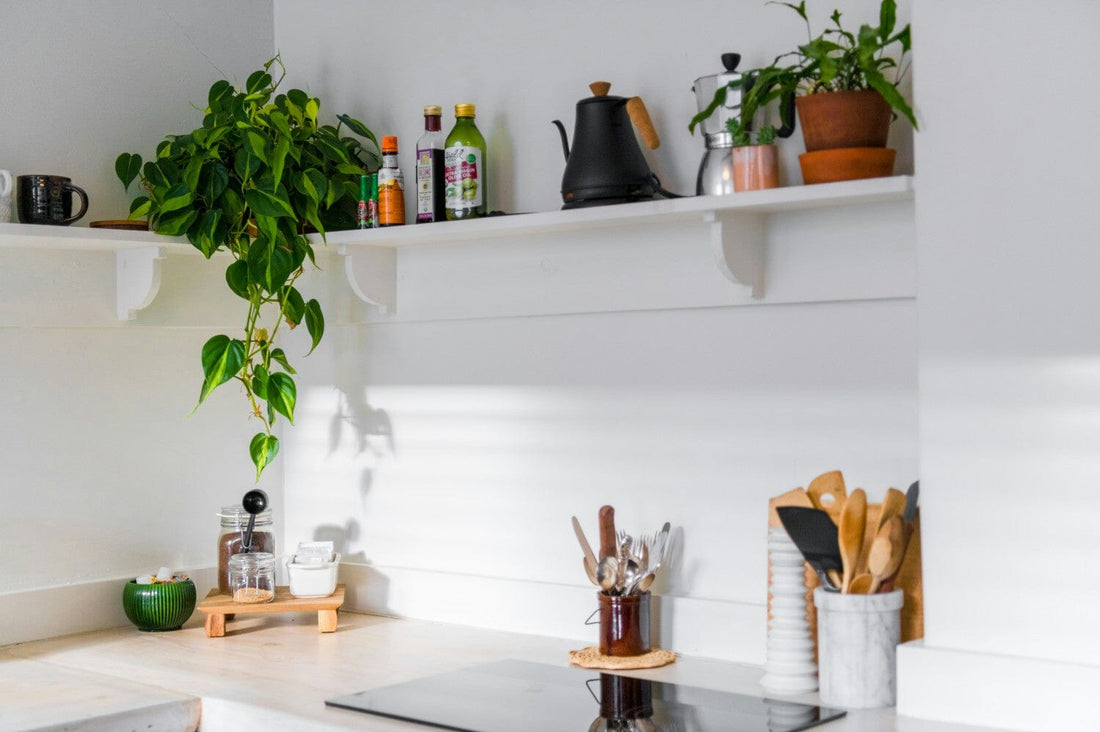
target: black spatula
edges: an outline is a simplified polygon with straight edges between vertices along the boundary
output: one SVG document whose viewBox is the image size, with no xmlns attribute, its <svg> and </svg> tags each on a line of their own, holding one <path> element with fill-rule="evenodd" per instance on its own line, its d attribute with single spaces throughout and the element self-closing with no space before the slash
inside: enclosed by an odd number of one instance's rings
<svg viewBox="0 0 1100 732">
<path fill-rule="evenodd" d="M 838 540 L 838 530 L 836 525 L 825 511 L 813 508 L 787 506 L 776 509 L 783 526 L 807 562 L 820 578 L 821 584 L 826 591 L 839 592 L 839 588 L 830 580 L 828 574 L 830 570 L 842 573 L 843 569 Z"/>
</svg>

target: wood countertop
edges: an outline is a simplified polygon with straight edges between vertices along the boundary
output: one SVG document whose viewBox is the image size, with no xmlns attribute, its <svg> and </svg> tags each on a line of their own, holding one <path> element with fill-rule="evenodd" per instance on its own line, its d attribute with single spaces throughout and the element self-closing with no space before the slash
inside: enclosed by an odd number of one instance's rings
<svg viewBox="0 0 1100 732">
<path fill-rule="evenodd" d="M 567 667 L 568 651 L 590 644 L 584 641 L 509 633 L 469 627 L 341 612 L 336 633 L 319 633 L 315 613 L 243 616 L 234 620 L 225 637 L 207 638 L 199 612 L 179 632 L 147 633 L 123 627 L 0 648 L 0 731 L 47 728 L 118 729 L 139 724 L 143 728 L 173 730 L 195 729 L 201 712 L 202 730 L 398 730 L 427 729 L 423 726 L 325 706 L 325 699 L 458 669 L 476 663 L 512 658 Z M 683 656 L 670 666 L 629 675 L 759 696 L 760 667 Z M 829 732 L 853 731 L 958 732 L 975 729 L 896 717 L 892 709 L 852 712 L 847 717 L 820 728 Z M 790 699 L 817 704 L 816 694 L 801 694 Z"/>
</svg>

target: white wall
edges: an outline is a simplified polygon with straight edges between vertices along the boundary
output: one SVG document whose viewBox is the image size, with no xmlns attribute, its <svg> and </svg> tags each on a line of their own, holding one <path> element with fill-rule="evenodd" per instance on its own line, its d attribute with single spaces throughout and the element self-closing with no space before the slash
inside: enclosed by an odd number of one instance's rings
<svg viewBox="0 0 1100 732">
<path fill-rule="evenodd" d="M 2 249 L 0 253 L 0 452 L 4 469 L 0 500 L 0 615 L 4 620 L 0 644 L 102 626 L 105 616 L 121 623 L 120 580 L 167 565 L 187 571 L 210 566 L 218 529 L 217 508 L 238 500 L 253 481 L 247 450 L 246 412 L 229 388 L 187 420 L 201 383 L 200 347 L 209 335 L 237 322 L 220 311 L 226 300 L 207 294 L 224 290 L 220 272 L 200 267 L 201 257 L 167 269 L 161 298 L 138 322 L 120 323 L 114 317 L 114 256 L 99 252 L 42 252 Z M 0 31 L 0 56 L 5 70 L 0 118 L 0 167 L 21 173 L 67 174 L 88 190 L 93 202 L 88 220 L 126 217 L 128 203 L 114 174 L 114 158 L 121 151 L 140 151 L 148 158 L 162 136 L 202 122 L 191 103 L 202 104 L 210 84 L 224 72 L 234 79 L 247 74 L 272 55 L 272 10 L 269 2 L 131 3 L 122 1 L 89 5 L 58 2 L 5 3 Z M 61 602 L 61 612 L 44 611 L 47 596 Z M 281 477 L 276 469 L 269 480 L 281 492 Z"/>
<path fill-rule="evenodd" d="M 568 521 L 576 514 L 594 539 L 598 506 L 613 503 L 625 528 L 652 531 L 669 519 L 682 537 L 681 552 L 662 594 L 661 642 L 691 654 L 763 662 L 767 500 L 836 467 L 877 498 L 891 485 L 903 488 L 916 477 L 916 325 L 909 287 L 894 299 L 829 304 L 641 310 L 649 305 L 615 292 L 613 312 L 572 314 L 549 303 L 607 285 L 572 244 L 561 258 L 580 271 L 551 276 L 555 242 L 539 240 L 401 252 L 397 315 L 362 324 L 355 309 L 332 330 L 330 374 L 310 370 L 311 385 L 286 459 L 287 542 L 335 536 L 366 579 L 354 601 L 376 611 L 595 639 L 581 623 L 595 604 Z M 514 212 L 557 209 L 563 161 L 552 119 L 561 118 L 571 133 L 575 105 L 595 78 L 613 81 L 612 93 L 642 95 L 664 140 L 650 163 L 671 189 L 691 193 L 704 143 L 686 131 L 695 107 L 692 80 L 720 70 L 720 52 L 741 49 L 748 65 L 762 63 L 804 35 L 793 12 L 755 2 L 480 4 L 476 12 L 456 14 L 448 3 L 335 3 L 323 15 L 299 3 L 276 2 L 276 39 L 294 84 L 308 84 L 331 113 L 349 112 L 381 134 L 398 134 L 408 176 L 425 103 L 442 104 L 449 129 L 455 102 L 474 101 L 489 145 L 492 207 Z M 781 234 L 768 254 L 776 288 L 787 282 L 783 246 L 811 248 L 822 228 L 810 213 Z M 591 252 L 633 243 L 640 258 L 670 231 L 592 233 Z M 522 269 L 515 260 L 537 261 L 544 251 L 548 270 L 541 279 L 502 285 Z M 841 262 L 819 252 L 849 246 L 836 237 L 818 248 L 818 280 Z M 877 248 L 912 247 L 911 233 L 886 230 Z M 700 245 L 698 229 L 671 233 L 685 250 Z M 334 43 L 350 26 L 365 30 L 365 43 Z M 785 148 L 789 166 L 802 147 L 798 139 Z M 433 27 L 445 30 L 445 43 L 425 35 Z M 906 130 L 900 125 L 897 137 L 905 158 Z"/>
<path fill-rule="evenodd" d="M 925 118 L 915 146 L 920 165 L 917 205 L 919 280 L 921 458 L 926 616 L 924 648 L 906 649 L 902 662 L 899 707 L 903 712 L 1024 729 L 1083 729 L 1097 726 L 1090 701 L 1100 677 L 1100 637 L 1094 617 L 1100 594 L 1093 555 L 1100 508 L 1100 335 L 1095 326 L 1100 299 L 1094 280 L 1100 266 L 1095 217 L 1100 142 L 1081 125 L 1100 116 L 1100 99 L 1080 85 L 1081 69 L 1092 65 L 1091 37 L 1100 25 L 1100 7 L 1090 2 L 1039 3 L 985 1 L 966 3 L 921 3 L 913 15 L 920 54 L 916 92 Z M 1011 73 L 1002 73 L 1002 60 L 1019 59 Z"/>
</svg>

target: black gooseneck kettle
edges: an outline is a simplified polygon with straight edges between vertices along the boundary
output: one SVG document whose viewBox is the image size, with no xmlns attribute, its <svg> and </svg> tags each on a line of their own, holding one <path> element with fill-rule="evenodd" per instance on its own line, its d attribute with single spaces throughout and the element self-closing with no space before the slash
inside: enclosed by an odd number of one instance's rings
<svg viewBox="0 0 1100 732">
<path fill-rule="evenodd" d="M 678 197 L 664 189 L 651 171 L 634 134 L 635 126 L 649 150 L 659 147 L 659 139 L 640 96 L 627 98 L 609 95 L 610 83 L 598 81 L 589 85 L 594 95 L 577 101 L 572 151 L 564 127 L 560 120 L 552 120 L 560 132 L 566 163 L 561 186 L 564 209 L 652 199 L 657 194 L 669 197 Z"/>
</svg>

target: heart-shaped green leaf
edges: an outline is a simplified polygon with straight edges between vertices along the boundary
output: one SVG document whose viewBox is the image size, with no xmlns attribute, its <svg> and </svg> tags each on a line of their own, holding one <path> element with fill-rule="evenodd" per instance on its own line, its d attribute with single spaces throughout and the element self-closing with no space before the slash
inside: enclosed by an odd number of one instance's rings
<svg viewBox="0 0 1100 732">
<path fill-rule="evenodd" d="M 216 335 L 209 339 L 205 344 L 202 350 L 202 364 L 204 376 L 204 381 L 199 400 L 200 405 L 213 389 L 237 375 L 240 371 L 245 361 L 246 351 L 245 345 L 241 340 L 231 339 L 225 335 Z"/>
<path fill-rule="evenodd" d="M 296 385 L 290 374 L 279 372 L 269 374 L 265 399 L 273 409 L 293 423 L 293 415 L 296 402 Z"/>
<path fill-rule="evenodd" d="M 124 189 L 128 189 L 131 184 L 141 170 L 142 160 L 141 155 L 126 153 L 122 153 L 117 158 L 115 164 L 115 170 L 117 176 L 123 184 Z"/>
<path fill-rule="evenodd" d="M 255 435 L 251 440 L 249 449 L 252 460 L 256 467 L 256 478 L 258 483 L 263 470 L 275 457 L 279 451 L 279 439 L 272 435 L 261 432 Z"/>
<path fill-rule="evenodd" d="M 311 348 L 307 354 L 312 353 L 320 342 L 323 336 L 325 327 L 323 314 L 319 302 L 315 299 L 311 299 L 306 303 L 305 312 L 305 320 L 307 331 L 310 335 L 312 340 Z"/>
</svg>

